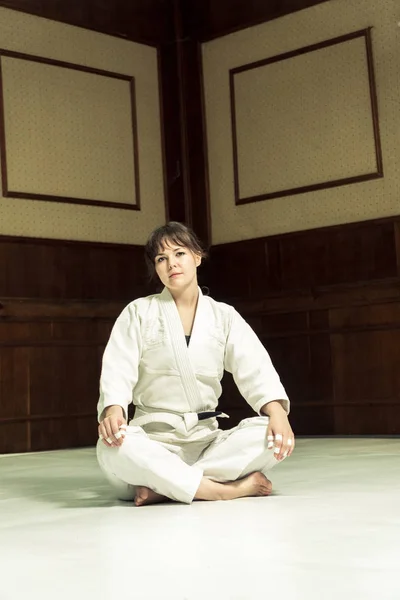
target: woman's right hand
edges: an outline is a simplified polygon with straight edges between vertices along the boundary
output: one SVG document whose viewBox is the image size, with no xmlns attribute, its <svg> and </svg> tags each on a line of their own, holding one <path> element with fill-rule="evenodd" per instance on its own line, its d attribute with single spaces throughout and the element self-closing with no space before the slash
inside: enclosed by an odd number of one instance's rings
<svg viewBox="0 0 400 600">
<path fill-rule="evenodd" d="M 106 409 L 104 418 L 100 423 L 98 429 L 99 437 L 107 447 L 119 447 L 123 442 L 125 435 L 127 424 L 122 407 L 118 405 L 113 405 Z"/>
</svg>

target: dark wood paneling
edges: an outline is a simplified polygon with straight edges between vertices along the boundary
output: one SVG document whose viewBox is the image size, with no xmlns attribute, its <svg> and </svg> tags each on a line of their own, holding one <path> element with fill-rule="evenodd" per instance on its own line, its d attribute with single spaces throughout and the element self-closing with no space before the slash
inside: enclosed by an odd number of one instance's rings
<svg viewBox="0 0 400 600">
<path fill-rule="evenodd" d="M 290 414 L 290 423 L 296 435 L 309 435 L 330 436 L 341 432 L 336 428 L 335 419 L 335 414 L 333 406 L 320 406 L 306 406 L 299 409 L 295 406 L 292 406 L 292 410 Z"/>
<path fill-rule="evenodd" d="M 313 287 L 383 279 L 397 275 L 396 251 L 394 241 L 394 225 L 391 221 L 379 223 L 369 222 L 354 225 L 344 226 L 293 235 L 283 236 L 280 245 L 281 279 L 283 289 Z"/>
<path fill-rule="evenodd" d="M 29 414 L 29 353 L 26 347 L 0 347 L 0 409 L 2 418 L 25 417 Z"/>
<path fill-rule="evenodd" d="M 74 242 L 59 240 L 48 240 L 0 236 L 0 302 L 4 297 L 19 298 L 87 299 L 128 300 L 149 293 L 149 288 L 142 246 L 94 243 L 90 242 Z"/>
<path fill-rule="evenodd" d="M 400 375 L 399 362 L 400 330 L 398 324 L 396 330 L 394 324 L 390 329 L 384 330 L 349 332 L 331 335 L 332 359 L 332 367 L 336 398 L 348 404 L 388 403 L 397 405 L 398 410 L 400 410 Z"/>
<path fill-rule="evenodd" d="M 22 238 L 0 236 L 0 452 L 16 452 L 93 445 L 96 441 L 96 406 L 102 354 L 113 324 L 125 304 L 139 296 L 146 295 L 155 290 L 147 282 L 142 246 L 136 246 Z"/>
<path fill-rule="evenodd" d="M 29 423 L 24 422 L 22 423 L 10 423 L 0 424 L 0 454 L 26 452 L 28 449 L 27 443 Z"/>
<path fill-rule="evenodd" d="M 185 195 L 183 173 L 183 158 L 181 124 L 181 106 L 180 83 L 177 56 L 177 47 L 173 42 L 161 46 L 158 51 L 159 86 L 160 96 L 161 120 L 164 172 L 164 189 L 166 208 L 166 218 L 171 221 L 188 222 L 189 218 L 187 203 Z"/>
<path fill-rule="evenodd" d="M 189 16 L 192 35 L 204 41 L 219 37 L 238 30 L 280 17 L 285 15 L 323 2 L 328 0 L 254 0 L 250 2 L 246 0 L 187 0 L 187 12 Z"/>
<path fill-rule="evenodd" d="M 395 233 L 394 228 L 396 219 L 388 219 L 332 227 L 214 246 L 211 253 L 211 260 L 206 269 L 212 294 L 235 298 L 260 298 L 284 291 L 296 290 L 317 295 L 317 288 L 364 282 L 383 281 L 397 277 L 397 263 Z"/>
<path fill-rule="evenodd" d="M 7 299 L 4 303 L 0 323 L 0 452 L 15 452 L 92 445 L 96 443 L 96 406 L 102 354 L 115 319 L 123 308 L 124 302 L 86 302 L 50 301 L 44 302 Z"/>
<path fill-rule="evenodd" d="M 0 0 L 1 6 L 81 27 L 155 46 L 175 39 L 174 28 L 170 18 L 172 0 L 105 0 L 25 0 Z M 245 0 L 221 0 L 217 1 L 203 0 L 185 0 L 183 11 L 185 29 L 190 33 L 192 39 L 203 40 L 221 36 L 233 31 L 273 19 L 328 0 L 254 0 L 250 3 Z"/>
<path fill-rule="evenodd" d="M 309 382 L 310 389 L 309 393 L 313 401 L 316 403 L 324 404 L 334 402 L 334 389 L 333 387 L 334 375 L 332 371 L 332 352 L 329 334 L 317 334 L 309 337 L 310 357 L 310 363 L 311 367 L 310 371 Z"/>
<path fill-rule="evenodd" d="M 200 43 L 191 37 L 188 6 L 185 0 L 172 0 L 170 6 L 170 18 L 173 22 L 175 42 L 159 45 L 159 74 L 163 137 L 164 161 L 164 184 L 168 219 L 184 222 L 191 226 L 206 246 L 210 243 L 211 233 L 208 182 L 208 171 L 206 145 L 205 118 L 203 99 L 203 79 Z"/>
<path fill-rule="evenodd" d="M 375 404 L 358 406 L 349 406 L 337 407 L 335 410 L 335 431 L 348 435 L 375 435 L 381 433 L 388 435 L 399 435 L 400 429 L 400 412 L 398 404 L 393 405 L 380 402 L 379 404 Z"/>
<path fill-rule="evenodd" d="M 32 440 L 31 447 L 31 451 L 39 451 L 51 449 L 60 449 L 95 445 L 98 439 L 97 430 L 96 417 L 94 413 L 87 416 L 66 417 L 62 419 L 53 419 L 49 418 L 39 421 L 34 421 L 31 426 L 31 436 Z"/>
<path fill-rule="evenodd" d="M 205 109 L 203 103 L 203 79 L 200 44 L 187 39 L 179 45 L 180 54 L 182 103 L 185 113 L 181 120 L 185 123 L 184 136 L 184 152 L 185 172 L 187 176 L 187 193 L 190 209 L 189 222 L 205 245 L 209 245 L 211 241 L 211 229 L 208 182 L 208 171 L 205 123 Z"/>
<path fill-rule="evenodd" d="M 398 368 L 398 350 L 400 343 L 400 287 L 397 233 L 399 217 L 216 246 L 212 249 L 211 258 L 206 270 L 206 278 L 212 297 L 235 305 L 253 327 L 268 350 L 292 400 L 291 421 L 298 434 L 400 434 L 400 372 Z M 225 411 L 233 417 L 230 425 L 248 415 L 248 409 L 231 382 L 224 390 L 222 402 Z M 268 260 L 270 246 L 274 260 Z"/>
<path fill-rule="evenodd" d="M 103 345 L 104 340 L 96 340 L 93 336 L 90 341 L 95 345 L 82 345 L 79 341 L 73 345 L 61 346 L 34 347 L 29 349 L 29 359 L 30 375 L 29 379 L 30 391 L 30 414 L 34 416 L 46 414 L 66 414 L 93 413 L 94 401 L 98 393 L 98 378 L 99 374 L 98 353 L 98 347 Z M 79 377 L 75 376 L 79 372 Z"/>
<path fill-rule="evenodd" d="M 173 32 L 170 28 L 167 15 L 169 0 L 112 0 L 67 0 L 0 0 L 0 5 L 5 7 L 81 27 L 151 45 L 157 45 L 165 40 L 172 39 Z"/>
</svg>

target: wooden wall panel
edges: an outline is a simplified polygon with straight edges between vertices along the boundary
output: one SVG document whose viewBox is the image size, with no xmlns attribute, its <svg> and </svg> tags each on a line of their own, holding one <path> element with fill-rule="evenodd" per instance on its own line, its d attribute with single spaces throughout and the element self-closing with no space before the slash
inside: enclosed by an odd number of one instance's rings
<svg viewBox="0 0 400 600">
<path fill-rule="evenodd" d="M 8 317 L 7 322 L 0 322 L 0 439 L 0 452 L 15 452 L 92 445 L 96 442 L 96 407 L 102 354 L 112 326 L 124 304 L 92 303 L 82 312 L 82 305 L 75 306 L 75 317 L 71 319 L 71 306 L 54 301 L 52 305 L 54 314 L 50 317 L 46 316 L 48 303 L 44 303 L 40 314 L 37 304 L 25 302 L 25 317 Z M 7 300 L 8 314 L 13 312 L 12 307 L 15 301 Z M 96 309 L 97 316 L 91 313 L 91 307 Z"/>
<path fill-rule="evenodd" d="M 400 411 L 400 375 L 398 351 L 400 342 L 400 331 L 395 329 L 388 330 L 364 331 L 353 333 L 336 334 L 331 336 L 332 358 L 332 366 L 335 390 L 335 396 L 344 401 L 355 404 L 382 403 L 397 404 Z"/>
<path fill-rule="evenodd" d="M 77 416 L 67 417 L 63 419 L 47 419 L 39 421 L 34 421 L 31 426 L 31 451 L 39 451 L 51 449 L 60 449 L 95 445 L 98 439 L 96 418 L 91 414 L 87 416 Z"/>
<path fill-rule="evenodd" d="M 183 221 L 192 227 L 206 246 L 210 243 L 211 231 L 208 185 L 208 172 L 205 125 L 205 114 L 203 100 L 203 84 L 201 50 L 200 42 L 192 34 L 193 25 L 196 15 L 190 11 L 186 0 L 170 0 L 169 5 L 170 20 L 173 24 L 175 43 L 162 43 L 159 47 L 159 74 L 164 156 L 164 178 L 168 220 Z"/>
<path fill-rule="evenodd" d="M 311 405 L 328 404 L 333 402 L 334 398 L 332 364 L 332 352 L 329 334 L 318 334 L 309 336 L 310 354 L 310 361 L 311 367 L 310 372 L 309 383 L 310 389 L 309 393 Z"/>
<path fill-rule="evenodd" d="M 400 318 L 400 283 L 398 271 L 397 219 L 391 219 L 285 236 L 222 245 L 212 249 L 211 258 L 202 275 L 202 281 L 210 287 L 212 296 L 234 304 L 251 324 L 268 349 L 292 400 L 291 421 L 298 434 L 400 434 L 400 379 L 398 365 Z M 8 267 L 1 274 L 0 319 L 0 452 L 13 452 L 90 445 L 96 441 L 96 407 L 101 356 L 115 318 L 126 303 L 136 297 L 154 291 L 146 285 L 142 248 L 137 247 L 0 238 L 0 262 Z M 229 428 L 253 413 L 236 389 L 231 376 L 225 375 L 221 408 L 232 417 L 220 423 Z M 295 279 L 294 259 L 298 255 L 303 275 Z M 308 251 L 308 274 L 302 255 L 306 247 Z M 26 297 L 16 298 L 3 294 L 17 291 Z M 15 273 L 31 273 L 26 279 L 17 277 Z M 314 257 L 319 267 L 314 274 Z"/>
<path fill-rule="evenodd" d="M 336 428 L 335 417 L 335 412 L 333 406 L 305 406 L 300 410 L 294 403 L 290 415 L 290 423 L 296 435 L 319 436 L 331 436 L 341 432 Z"/>
<path fill-rule="evenodd" d="M 143 246 L 78 242 L 0 236 L 0 281 L 0 303 L 4 297 L 17 298 L 27 298 L 78 299 L 82 300 L 99 299 L 110 300 L 129 299 L 148 293 L 149 288 L 144 259 Z"/>
<path fill-rule="evenodd" d="M 47 0 L 0 0 L 0 5 L 5 7 L 81 27 L 147 44 L 154 45 L 171 38 L 173 33 L 168 22 L 167 8 L 169 0 L 115 0 L 111 2 L 105 0 Z"/>
<path fill-rule="evenodd" d="M 28 431 L 29 425 L 27 422 L 7 423 L 0 423 L 0 454 L 13 453 L 19 453 L 26 452 L 28 448 L 26 442 L 29 434 Z"/>
<path fill-rule="evenodd" d="M 267 349 L 275 366 L 284 384 L 290 398 L 295 395 L 299 404 L 309 402 L 312 389 L 310 382 L 311 368 L 309 350 L 309 339 L 305 336 L 298 336 L 294 334 L 290 339 L 290 345 L 287 337 L 274 337 L 268 338 L 263 335 L 259 337 Z"/>
<path fill-rule="evenodd" d="M 395 276 L 397 271 L 394 226 L 391 221 L 378 224 L 366 223 L 342 227 L 326 228 L 310 232 L 282 236 L 279 244 L 282 288 L 287 289 L 310 287 L 367 281 Z"/>
<path fill-rule="evenodd" d="M 26 347 L 0 347 L 0 413 L 2 418 L 9 419 L 16 417 L 25 418 L 29 413 L 29 352 Z"/>
<path fill-rule="evenodd" d="M 298 434 L 400 434 L 400 374 L 398 355 L 400 344 L 400 294 L 398 229 L 400 218 L 392 218 L 216 246 L 212 248 L 211 259 L 206 268 L 206 278 L 212 297 L 234 304 L 253 327 L 268 350 L 292 400 L 292 422 Z M 234 414 L 234 421 L 247 416 L 247 407 L 231 385 L 224 392 L 223 403 L 225 412 Z"/>
<path fill-rule="evenodd" d="M 134 246 L 0 237 L 0 265 L 5 267 L 0 273 L 0 453 L 55 449 L 95 444 L 97 438 L 96 409 L 102 354 L 115 319 L 126 304 L 137 297 L 155 291 L 147 283 L 142 247 Z"/>
<path fill-rule="evenodd" d="M 398 408 L 388 405 L 380 403 L 379 405 L 347 406 L 343 406 L 335 408 L 335 431 L 338 431 L 342 434 L 349 435 L 375 435 L 379 434 L 392 435 L 399 435 L 400 429 L 400 420 Z"/>
<path fill-rule="evenodd" d="M 309 231 L 213 246 L 212 251 L 212 262 L 206 267 L 210 290 L 214 293 L 239 298 L 261 298 L 274 292 L 286 292 L 292 290 L 315 293 L 315 288 L 389 279 L 397 276 L 397 262 L 395 228 L 395 220 L 391 219 L 324 228 Z"/>
<path fill-rule="evenodd" d="M 245 0 L 220 0 L 216 1 L 204 0 L 187 0 L 187 12 L 193 34 L 203 40 L 208 40 L 225 35 L 234 31 L 280 17 L 286 14 L 300 10 L 327 0 L 254 0 L 250 2 Z"/>
</svg>

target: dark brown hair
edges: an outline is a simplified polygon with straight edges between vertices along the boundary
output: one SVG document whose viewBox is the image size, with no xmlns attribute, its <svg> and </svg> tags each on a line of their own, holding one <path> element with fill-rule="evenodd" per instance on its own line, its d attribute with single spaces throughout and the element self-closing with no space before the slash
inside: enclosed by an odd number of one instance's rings
<svg viewBox="0 0 400 600">
<path fill-rule="evenodd" d="M 151 233 L 147 241 L 145 248 L 145 258 L 149 273 L 151 279 L 155 278 L 156 273 L 155 268 L 155 259 L 169 241 L 177 246 L 183 246 L 203 258 L 207 258 L 207 253 L 195 233 L 188 227 L 181 223 L 172 221 L 158 228 Z"/>
</svg>

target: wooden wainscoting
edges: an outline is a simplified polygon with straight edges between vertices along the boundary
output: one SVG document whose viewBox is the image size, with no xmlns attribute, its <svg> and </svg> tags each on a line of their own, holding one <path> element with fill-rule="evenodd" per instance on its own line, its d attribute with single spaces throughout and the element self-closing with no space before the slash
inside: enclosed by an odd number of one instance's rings
<svg viewBox="0 0 400 600">
<path fill-rule="evenodd" d="M 124 306 L 132 299 L 151 292 L 146 283 L 142 246 L 135 246 L 5 237 L 0 237 L 0 453 L 44 450 L 92 445 L 97 440 L 96 413 L 101 357 L 113 323 Z"/>
<path fill-rule="evenodd" d="M 400 219 L 386 219 L 216 246 L 212 249 L 211 258 L 205 274 L 212 297 L 232 303 L 253 327 L 268 350 L 292 400 L 292 424 L 298 434 L 400 434 L 400 289 L 398 244 Z M 251 413 L 236 390 L 231 377 L 226 375 L 222 408 L 232 415 L 230 426 Z"/>
<path fill-rule="evenodd" d="M 0 315 L 0 453 L 43 450 L 91 445 L 96 442 L 96 407 L 101 360 L 102 354 L 115 318 L 123 307 L 122 303 L 80 302 L 71 301 L 64 303 L 14 300 L 9 299 L 3 303 Z"/>
</svg>

